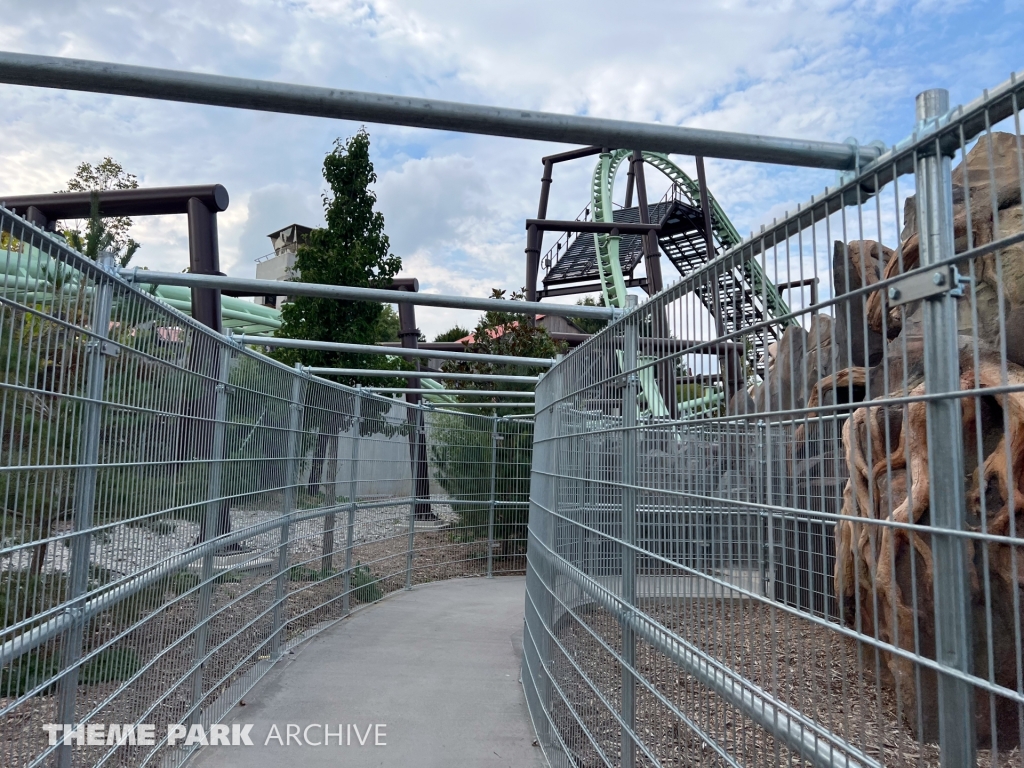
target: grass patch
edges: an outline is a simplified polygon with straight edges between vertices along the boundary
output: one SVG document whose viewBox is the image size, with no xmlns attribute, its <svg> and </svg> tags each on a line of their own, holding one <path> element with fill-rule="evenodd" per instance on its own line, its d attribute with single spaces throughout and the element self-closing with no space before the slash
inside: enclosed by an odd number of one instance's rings
<svg viewBox="0 0 1024 768">
<path fill-rule="evenodd" d="M 383 598 L 383 590 L 379 583 L 379 579 L 372 574 L 367 566 L 362 566 L 357 562 L 350 575 L 350 587 L 353 591 L 353 596 L 361 602 L 366 603 L 374 602 Z"/>
<path fill-rule="evenodd" d="M 0 670 L 0 695 L 11 697 L 20 697 L 42 685 L 35 695 L 50 695 L 56 692 L 57 677 L 61 671 L 60 655 L 31 651 Z M 140 663 L 134 650 L 127 648 L 107 648 L 79 667 L 78 685 L 91 685 L 126 680 L 138 671 Z"/>
</svg>

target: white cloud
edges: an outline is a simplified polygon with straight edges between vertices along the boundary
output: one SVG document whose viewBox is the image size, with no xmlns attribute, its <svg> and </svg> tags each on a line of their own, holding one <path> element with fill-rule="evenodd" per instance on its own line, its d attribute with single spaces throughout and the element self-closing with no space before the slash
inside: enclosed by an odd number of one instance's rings
<svg viewBox="0 0 1024 768">
<path fill-rule="evenodd" d="M 955 100 L 968 100 L 1019 66 L 1019 41 L 1024 21 L 1010 0 L 964 5 L 954 0 L 899 3 L 894 0 L 723 0 L 698 4 L 655 0 L 633 8 L 610 2 L 467 2 L 452 0 L 260 0 L 218 4 L 188 0 L 160 4 L 139 0 L 108 4 L 71 0 L 9 0 L 5 7 L 5 44 L 19 50 L 258 78 L 796 137 L 895 141 L 909 132 L 915 91 L 949 83 Z M 218 182 L 227 186 L 233 202 L 219 221 L 223 265 L 231 274 L 253 275 L 252 259 L 267 250 L 266 233 L 294 220 L 319 224 L 322 160 L 335 138 L 356 132 L 353 123 L 1 85 L 3 142 L 0 146 L 0 194 L 50 191 L 63 185 L 78 162 L 112 155 L 148 185 Z M 551 145 L 370 125 L 379 199 L 394 250 L 426 291 L 486 295 L 492 287 L 519 288 L 523 282 L 523 219 L 535 215 L 542 155 L 559 149 Z M 710 186 L 743 233 L 834 182 L 833 173 L 708 160 Z M 184 223 L 180 217 L 138 222 L 139 263 L 176 270 L 188 263 Z M 591 159 L 557 167 L 549 215 L 572 219 L 587 201 Z M 430 335 L 447 327 L 455 314 L 421 308 L 420 325 Z M 652 178 L 652 198 L 664 183 Z"/>
</svg>

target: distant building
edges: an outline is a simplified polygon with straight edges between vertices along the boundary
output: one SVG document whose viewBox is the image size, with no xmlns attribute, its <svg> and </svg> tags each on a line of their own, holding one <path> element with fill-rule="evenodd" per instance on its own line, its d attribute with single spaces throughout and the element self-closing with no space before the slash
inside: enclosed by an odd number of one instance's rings
<svg viewBox="0 0 1024 768">
<path fill-rule="evenodd" d="M 544 328 L 550 333 L 584 333 L 583 329 L 577 325 L 570 319 L 559 316 L 541 315 L 537 315 L 536 320 L 537 325 Z"/>
<path fill-rule="evenodd" d="M 295 265 L 298 246 L 304 242 L 307 235 L 311 232 L 312 228 L 297 224 L 293 224 L 268 235 L 272 242 L 274 250 L 273 254 L 256 259 L 256 279 L 285 281 L 298 276 Z M 255 303 L 279 309 L 288 299 L 288 295 L 255 296 Z"/>
</svg>

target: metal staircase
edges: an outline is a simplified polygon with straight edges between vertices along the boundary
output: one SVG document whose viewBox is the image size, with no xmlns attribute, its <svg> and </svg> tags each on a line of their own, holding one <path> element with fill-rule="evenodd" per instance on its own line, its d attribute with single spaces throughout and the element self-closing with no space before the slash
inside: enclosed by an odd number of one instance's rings
<svg viewBox="0 0 1024 768">
<path fill-rule="evenodd" d="M 661 251 L 684 277 L 703 267 L 716 256 L 739 244 L 741 238 L 714 198 L 710 198 L 714 253 L 708 255 L 698 185 L 664 155 L 644 152 L 644 160 L 667 176 L 673 182 L 661 200 L 648 206 L 651 222 L 662 225 L 658 243 Z M 793 320 L 759 326 L 767 319 L 787 316 L 790 311 L 773 283 L 767 279 L 759 262 L 752 260 L 740 267 L 719 270 L 714 276 L 695 282 L 694 292 L 713 317 L 718 318 L 721 326 L 716 335 L 730 334 L 755 327 L 741 339 L 746 343 L 745 356 L 751 371 L 764 375 L 757 367 L 768 345 L 776 340 Z M 554 295 L 559 286 L 592 282 L 598 291 L 604 283 L 615 293 L 617 288 L 612 282 L 610 262 L 600 267 L 602 254 L 607 262 L 611 253 L 599 254 L 600 239 L 591 235 L 562 235 L 541 260 L 546 269 L 543 281 L 545 295 Z M 641 235 L 619 235 L 618 240 L 618 271 L 626 287 L 646 284 L 633 278 L 633 272 L 642 259 Z M 612 220 L 616 222 L 640 222 L 639 207 L 613 209 Z M 577 220 L 590 220 L 593 205 L 586 207 Z"/>
</svg>

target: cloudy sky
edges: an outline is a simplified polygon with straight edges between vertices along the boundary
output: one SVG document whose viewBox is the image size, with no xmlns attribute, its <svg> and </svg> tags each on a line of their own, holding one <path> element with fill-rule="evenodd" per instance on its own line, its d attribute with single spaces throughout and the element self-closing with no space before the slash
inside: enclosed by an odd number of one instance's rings
<svg viewBox="0 0 1024 768">
<path fill-rule="evenodd" d="M 970 100 L 1024 68 L 1024 0 L 837 1 L 657 0 L 645 3 L 431 0 L 249 0 L 227 3 L 192 0 L 117 2 L 102 0 L 1 0 L 4 49 L 272 80 L 791 137 L 896 142 L 912 129 L 914 94 L 928 87 L 947 87 L 954 104 Z M 222 268 L 231 275 L 254 276 L 254 259 L 271 250 L 266 234 L 289 223 L 322 224 L 322 159 L 335 140 L 359 130 L 355 123 L 0 85 L 0 195 L 60 190 L 81 161 L 113 156 L 148 186 L 219 182 L 230 191 L 231 207 L 219 217 Z M 378 180 L 376 191 L 394 251 L 403 259 L 405 275 L 419 277 L 423 291 L 487 296 L 492 287 L 515 289 L 524 284 L 524 219 L 535 214 L 542 155 L 564 148 L 555 145 L 369 125 Z M 709 160 L 709 184 L 742 234 L 834 183 L 835 173 Z M 184 217 L 139 219 L 134 235 L 144 244 L 135 261 L 155 269 L 181 270 L 188 260 Z M 558 167 L 549 215 L 572 218 L 586 205 L 592 158 Z M 430 338 L 458 321 L 472 326 L 474 314 L 419 309 L 419 325 Z M 653 175 L 651 195 L 660 196 L 667 182 Z"/>
</svg>

